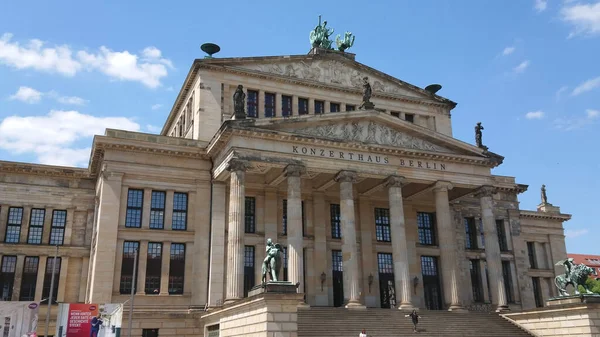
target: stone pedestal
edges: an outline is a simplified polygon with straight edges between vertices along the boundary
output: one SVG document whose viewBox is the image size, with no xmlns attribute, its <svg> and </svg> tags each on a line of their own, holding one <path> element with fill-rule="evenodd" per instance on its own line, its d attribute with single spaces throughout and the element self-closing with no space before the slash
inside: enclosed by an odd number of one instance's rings
<svg viewBox="0 0 600 337">
<path fill-rule="evenodd" d="M 284 294 L 297 293 L 297 285 L 287 281 L 270 281 L 266 283 L 254 286 L 248 293 L 248 297 L 259 295 L 264 293 L 277 294 Z"/>
<path fill-rule="evenodd" d="M 542 203 L 537 206 L 537 210 L 538 212 L 551 213 L 560 214 L 560 207 L 555 206 L 549 203 Z"/>
</svg>

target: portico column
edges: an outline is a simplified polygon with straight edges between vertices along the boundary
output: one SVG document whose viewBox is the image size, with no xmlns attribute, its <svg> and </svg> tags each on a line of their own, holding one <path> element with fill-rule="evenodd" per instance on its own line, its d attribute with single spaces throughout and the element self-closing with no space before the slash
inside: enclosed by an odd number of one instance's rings
<svg viewBox="0 0 600 337">
<path fill-rule="evenodd" d="M 245 207 L 245 171 L 249 164 L 243 161 L 232 160 L 229 164 L 228 169 L 230 173 L 229 217 L 228 234 L 227 260 L 226 303 L 234 301 L 243 298 L 244 260 L 244 229 Z"/>
<path fill-rule="evenodd" d="M 358 257 L 356 238 L 356 229 L 355 214 L 353 192 L 353 184 L 357 179 L 357 173 L 350 171 L 341 171 L 335 176 L 335 181 L 340 183 L 340 218 L 342 234 L 342 243 L 344 296 L 347 301 L 346 308 L 365 308 L 360 302 L 359 278 L 358 267 Z"/>
<path fill-rule="evenodd" d="M 462 309 L 460 304 L 459 287 L 458 283 L 459 275 L 458 264 L 456 250 L 456 243 L 455 230 L 452 224 L 452 219 L 448 197 L 448 191 L 454 187 L 451 183 L 443 181 L 438 181 L 435 185 L 433 190 L 435 195 L 436 215 L 438 230 L 440 234 L 439 241 L 441 260 L 441 266 L 443 278 L 443 284 L 445 303 L 449 305 L 448 311 L 458 310 Z"/>
<path fill-rule="evenodd" d="M 388 189 L 389 199 L 391 232 L 393 261 L 394 265 L 394 281 L 396 293 L 400 295 L 400 304 L 398 309 L 403 310 L 409 310 L 413 309 L 411 288 L 411 282 L 409 270 L 408 251 L 406 236 L 405 222 L 401 187 L 405 181 L 405 177 L 395 176 L 389 176 L 385 183 Z"/>
<path fill-rule="evenodd" d="M 288 246 L 287 250 L 288 266 L 288 280 L 295 284 L 299 283 L 298 292 L 304 292 L 303 276 L 304 272 L 303 257 L 303 240 L 302 225 L 301 182 L 301 175 L 304 171 L 304 167 L 297 165 L 288 165 L 285 169 L 285 174 L 287 178 L 288 189 L 287 196 L 287 240 Z"/>
<path fill-rule="evenodd" d="M 508 310 L 503 277 L 500 251 L 496 226 L 495 218 L 493 210 L 493 201 L 492 197 L 495 190 L 492 186 L 483 186 L 477 193 L 480 199 L 481 210 L 481 214 L 483 225 L 485 244 L 485 251 L 488 270 L 488 282 L 490 283 L 492 304 L 497 306 L 497 311 Z"/>
</svg>

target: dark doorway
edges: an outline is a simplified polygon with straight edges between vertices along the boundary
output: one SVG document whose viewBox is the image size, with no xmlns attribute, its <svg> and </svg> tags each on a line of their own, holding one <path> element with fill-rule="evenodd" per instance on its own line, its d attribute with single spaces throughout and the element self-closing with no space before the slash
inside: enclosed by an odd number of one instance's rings
<svg viewBox="0 0 600 337">
<path fill-rule="evenodd" d="M 344 303 L 344 296 L 343 281 L 342 252 L 338 250 L 332 250 L 332 275 L 333 287 L 334 307 L 341 307 Z"/>
<path fill-rule="evenodd" d="M 379 280 L 380 294 L 381 308 L 396 308 L 396 299 L 394 282 L 393 263 L 392 254 L 388 253 L 378 253 L 378 264 Z"/>
<path fill-rule="evenodd" d="M 143 329 L 142 336 L 143 337 L 157 337 L 159 336 L 158 331 L 160 329 Z"/>
<path fill-rule="evenodd" d="M 437 257 L 429 256 L 421 256 L 421 262 L 422 272 L 424 292 L 425 305 L 428 310 L 442 310 L 443 308 L 441 297 L 441 290 L 438 269 L 438 264 Z"/>
<path fill-rule="evenodd" d="M 244 257 L 244 297 L 248 297 L 248 292 L 254 287 L 255 283 L 255 246 L 245 246 Z"/>
</svg>

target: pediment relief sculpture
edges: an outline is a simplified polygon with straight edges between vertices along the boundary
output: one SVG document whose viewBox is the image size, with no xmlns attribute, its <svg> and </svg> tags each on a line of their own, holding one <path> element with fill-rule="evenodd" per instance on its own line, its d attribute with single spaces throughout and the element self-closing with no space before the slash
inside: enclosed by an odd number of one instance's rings
<svg viewBox="0 0 600 337">
<path fill-rule="evenodd" d="M 286 129 L 285 131 L 297 134 L 345 141 L 366 143 L 399 147 L 417 150 L 448 153 L 453 153 L 450 150 L 430 142 L 377 123 L 363 120 L 364 121 L 350 121 L 342 123 L 333 123 L 321 125 L 315 125 L 291 129 Z"/>
</svg>

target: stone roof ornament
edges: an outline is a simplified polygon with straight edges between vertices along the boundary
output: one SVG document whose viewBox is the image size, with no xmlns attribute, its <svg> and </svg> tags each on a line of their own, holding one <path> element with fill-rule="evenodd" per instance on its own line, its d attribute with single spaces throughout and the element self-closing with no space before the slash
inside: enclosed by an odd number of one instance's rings
<svg viewBox="0 0 600 337">
<path fill-rule="evenodd" d="M 243 90 L 243 86 L 239 84 L 233 96 L 234 110 L 234 114 L 233 119 L 244 119 L 246 118 L 245 107 L 246 99 L 246 95 Z"/>
<path fill-rule="evenodd" d="M 341 39 L 339 34 L 337 35 L 336 40 L 336 44 L 340 52 L 345 52 L 345 50 L 350 48 L 354 45 L 355 36 L 353 36 L 351 32 L 345 32 L 344 38 L 343 40 Z"/>
<path fill-rule="evenodd" d="M 328 21 L 323 21 L 323 24 L 321 24 L 321 15 L 319 15 L 319 24 L 311 31 L 309 36 L 312 48 L 318 48 L 331 50 L 332 48 L 331 46 L 333 42 L 329 37 L 334 33 L 334 29 L 330 29 L 326 27 Z"/>
<path fill-rule="evenodd" d="M 541 204 L 544 205 L 548 204 L 547 196 L 546 191 L 546 187 L 544 183 L 541 188 Z"/>
<path fill-rule="evenodd" d="M 364 110 L 370 110 L 374 108 L 374 104 L 370 101 L 370 99 L 372 95 L 372 90 L 368 77 L 364 77 L 363 80 L 363 100 L 359 108 L 359 109 Z"/>
<path fill-rule="evenodd" d="M 488 147 L 482 144 L 482 130 L 484 130 L 484 128 L 479 121 L 475 127 L 475 138 L 477 147 L 481 148 L 485 150 L 488 150 Z"/>
</svg>

